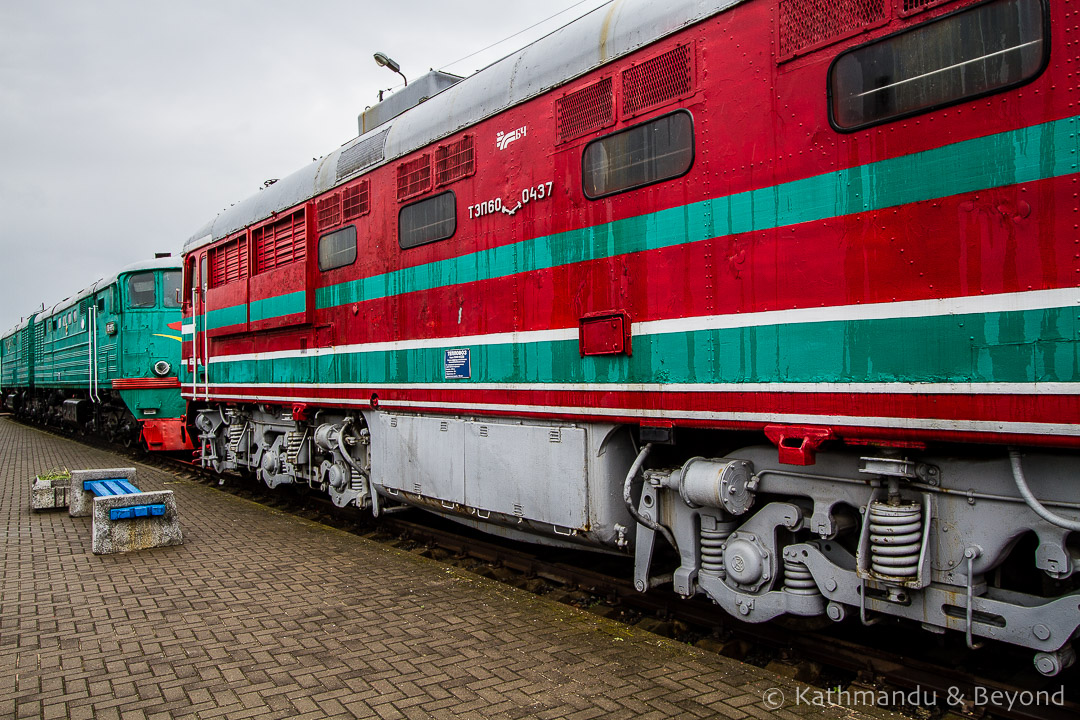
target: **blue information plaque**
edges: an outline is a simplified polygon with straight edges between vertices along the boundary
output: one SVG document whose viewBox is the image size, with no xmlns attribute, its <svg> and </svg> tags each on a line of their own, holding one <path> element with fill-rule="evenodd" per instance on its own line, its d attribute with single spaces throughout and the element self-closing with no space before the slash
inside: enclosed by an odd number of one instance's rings
<svg viewBox="0 0 1080 720">
<path fill-rule="evenodd" d="M 444 374 L 445 379 L 467 379 L 471 378 L 471 349 L 465 348 L 463 349 L 445 349 Z"/>
</svg>

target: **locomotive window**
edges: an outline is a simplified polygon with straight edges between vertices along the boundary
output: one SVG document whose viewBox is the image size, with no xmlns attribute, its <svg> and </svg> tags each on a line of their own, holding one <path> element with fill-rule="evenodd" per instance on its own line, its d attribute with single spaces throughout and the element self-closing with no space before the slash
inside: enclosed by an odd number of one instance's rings
<svg viewBox="0 0 1080 720">
<path fill-rule="evenodd" d="M 456 230 L 456 205 L 454 192 L 446 192 L 403 207 L 399 213 L 399 244 L 402 249 L 406 249 L 424 244 L 446 239 L 452 236 Z"/>
<path fill-rule="evenodd" d="M 318 262 L 320 271 L 326 271 L 350 265 L 355 262 L 357 255 L 356 227 L 351 225 L 320 237 L 318 248 Z"/>
<path fill-rule="evenodd" d="M 1041 72 L 1048 59 L 1049 39 L 1045 9 L 1041 0 L 993 0 L 841 54 L 831 65 L 828 84 L 830 120 L 837 130 L 849 131 L 946 106 L 1015 86 L 1031 80 Z"/>
<path fill-rule="evenodd" d="M 167 308 L 173 308 L 180 307 L 180 303 L 177 298 L 178 298 L 181 282 L 181 272 L 176 269 L 171 271 L 165 271 L 162 276 L 163 280 L 163 306 Z"/>
<path fill-rule="evenodd" d="M 587 146 L 583 155 L 583 186 L 586 197 L 594 199 L 678 177 L 688 172 L 693 162 L 694 152 L 693 120 L 687 111 L 678 111 L 593 141 Z"/>
<path fill-rule="evenodd" d="M 127 283 L 128 307 L 133 308 L 153 308 L 155 304 L 155 286 L 154 273 L 146 272 L 129 276 Z"/>
</svg>

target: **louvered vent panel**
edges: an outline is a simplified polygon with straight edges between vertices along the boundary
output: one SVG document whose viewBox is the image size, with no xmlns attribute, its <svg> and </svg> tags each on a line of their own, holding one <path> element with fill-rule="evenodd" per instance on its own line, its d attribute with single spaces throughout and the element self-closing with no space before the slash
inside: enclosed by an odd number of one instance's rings
<svg viewBox="0 0 1080 720">
<path fill-rule="evenodd" d="M 211 249 L 209 253 L 209 283 L 211 287 L 218 287 L 247 277 L 247 244 L 242 240 L 235 240 L 222 246 Z"/>
<path fill-rule="evenodd" d="M 242 239 L 232 244 L 232 246 L 226 256 L 226 281 L 231 282 L 243 279 L 248 276 L 248 248 L 246 240 Z"/>
<path fill-rule="evenodd" d="M 939 4 L 945 0 L 901 0 L 900 5 L 902 15 L 910 14 L 931 6 Z"/>
<path fill-rule="evenodd" d="M 339 180 L 364 168 L 375 164 L 383 160 L 385 143 L 389 128 L 373 136 L 363 140 L 343 151 L 339 156 L 337 167 L 337 179 Z"/>
<path fill-rule="evenodd" d="M 342 219 L 341 204 L 341 197 L 337 192 L 330 196 L 318 201 L 316 205 L 317 213 L 317 220 L 320 231 L 331 228 L 341 223 Z"/>
<path fill-rule="evenodd" d="M 475 168 L 473 138 L 469 134 L 457 141 L 438 147 L 435 152 L 436 178 L 436 185 L 441 186 L 473 174 Z"/>
<path fill-rule="evenodd" d="M 672 50 L 628 69 L 623 72 L 622 82 L 623 96 L 623 114 L 634 115 L 644 110 L 690 93 L 693 86 L 693 67 L 691 46 L 681 45 Z"/>
<path fill-rule="evenodd" d="M 370 209 L 369 200 L 369 181 L 365 180 L 357 184 L 347 188 L 343 191 L 342 198 L 342 206 L 343 220 L 348 221 L 356 218 L 368 213 Z"/>
<path fill-rule="evenodd" d="M 568 94 L 558 100 L 556 110 L 559 142 L 564 142 L 611 125 L 614 118 L 612 84 L 612 78 L 605 78 L 599 82 Z"/>
<path fill-rule="evenodd" d="M 430 156 L 426 153 L 413 160 L 402 163 L 397 167 L 397 197 L 399 201 L 422 193 L 430 188 L 431 180 L 431 167 Z"/>
<path fill-rule="evenodd" d="M 208 255 L 209 287 L 219 287 L 225 283 L 225 255 L 223 246 L 218 248 L 211 248 Z"/>
<path fill-rule="evenodd" d="M 781 0 L 779 8 L 779 57 L 785 59 L 801 51 L 841 37 L 848 33 L 885 20 L 886 0 Z"/>
<path fill-rule="evenodd" d="M 256 272 L 262 272 L 297 261 L 303 260 L 306 254 L 305 241 L 304 212 L 298 211 L 270 225 L 263 226 L 253 231 L 256 256 Z"/>
</svg>

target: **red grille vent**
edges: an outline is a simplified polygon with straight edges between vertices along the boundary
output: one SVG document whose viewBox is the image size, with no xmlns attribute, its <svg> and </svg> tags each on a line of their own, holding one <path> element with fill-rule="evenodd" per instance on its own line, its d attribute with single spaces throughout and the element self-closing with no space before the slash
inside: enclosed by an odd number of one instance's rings
<svg viewBox="0 0 1080 720">
<path fill-rule="evenodd" d="M 781 60 L 788 59 L 798 52 L 837 40 L 853 32 L 884 21 L 886 17 L 886 0 L 781 0 L 779 7 L 779 55 Z"/>
<path fill-rule="evenodd" d="M 430 156 L 426 153 L 412 160 L 402 163 L 397 167 L 397 199 L 400 201 L 427 191 L 430 187 L 431 181 L 431 169 Z"/>
<path fill-rule="evenodd" d="M 304 259 L 306 254 L 304 212 L 300 210 L 271 224 L 255 229 L 252 233 L 256 256 L 256 272 L 259 273 Z"/>
<path fill-rule="evenodd" d="M 336 226 L 342 222 L 341 201 L 341 196 L 335 192 L 334 194 L 317 202 L 316 206 L 319 231 Z"/>
<path fill-rule="evenodd" d="M 448 184 L 456 180 L 472 175 L 475 169 L 473 139 L 471 135 L 466 135 L 457 141 L 439 146 L 435 152 L 435 163 L 436 185 L 440 186 Z"/>
<path fill-rule="evenodd" d="M 612 79 L 609 77 L 589 86 L 567 94 L 557 101 L 556 110 L 559 142 L 565 142 L 611 125 L 614 119 Z"/>
<path fill-rule="evenodd" d="M 689 94 L 693 87 L 693 58 L 691 46 L 687 44 L 678 46 L 672 50 L 627 69 L 622 76 L 623 104 L 622 110 L 625 115 L 633 115 L 671 100 Z"/>
<path fill-rule="evenodd" d="M 248 258 L 247 243 L 240 238 L 229 242 L 221 246 L 210 249 L 208 261 L 209 269 L 209 287 L 218 287 L 247 277 Z"/>
<path fill-rule="evenodd" d="M 915 13 L 932 6 L 940 4 L 946 0 L 899 0 L 900 15 L 905 16 Z"/>
<path fill-rule="evenodd" d="M 343 191 L 342 202 L 343 220 L 348 221 L 356 218 L 368 213 L 370 209 L 369 202 L 369 181 L 365 180 L 360 183 L 347 188 Z"/>
</svg>

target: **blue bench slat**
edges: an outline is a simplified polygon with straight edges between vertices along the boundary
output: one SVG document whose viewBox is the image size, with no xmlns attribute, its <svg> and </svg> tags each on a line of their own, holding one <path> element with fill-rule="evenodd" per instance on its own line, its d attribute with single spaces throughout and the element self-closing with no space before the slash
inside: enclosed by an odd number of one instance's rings
<svg viewBox="0 0 1080 720">
<path fill-rule="evenodd" d="M 97 497 L 127 494 L 137 494 L 142 492 L 130 482 L 120 478 L 114 479 L 92 480 L 84 481 L 84 490 L 91 492 Z"/>
<path fill-rule="evenodd" d="M 115 495 L 139 493 L 141 491 L 133 485 L 125 480 L 107 480 L 106 483 Z"/>
<path fill-rule="evenodd" d="M 143 505 L 120 508 L 115 508 L 110 510 L 110 520 L 114 521 L 147 517 L 164 516 L 165 512 L 165 504 L 152 504 L 150 505 Z"/>
</svg>

